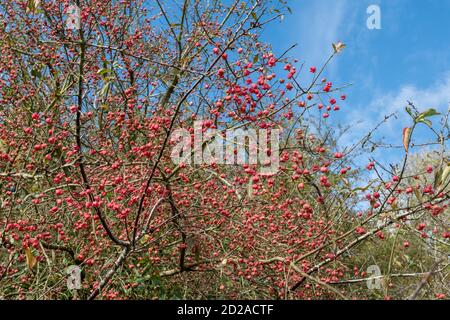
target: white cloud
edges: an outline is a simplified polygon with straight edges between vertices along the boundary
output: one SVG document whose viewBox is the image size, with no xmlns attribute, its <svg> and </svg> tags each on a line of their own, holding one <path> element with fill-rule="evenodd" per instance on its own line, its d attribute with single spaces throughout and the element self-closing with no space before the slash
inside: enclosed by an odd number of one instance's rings
<svg viewBox="0 0 450 320">
<path fill-rule="evenodd" d="M 373 108 L 377 110 L 386 110 L 387 113 L 403 111 L 407 101 L 412 101 L 419 109 L 434 108 L 442 111 L 446 110 L 450 101 L 450 71 L 443 78 L 442 80 L 436 82 L 430 87 L 423 89 L 410 85 L 405 85 L 396 93 L 391 93 L 385 96 L 379 98 L 370 103 L 369 108 Z"/>
<path fill-rule="evenodd" d="M 316 65 L 320 67 L 332 52 L 332 48 L 331 44 L 343 39 L 343 24 L 346 14 L 350 8 L 346 5 L 348 1 L 342 0 L 331 1 L 327 0 L 317 0 L 309 5 L 301 8 L 298 29 L 298 40 L 300 47 L 300 51 L 302 54 L 302 60 L 305 60 L 308 65 Z"/>
<path fill-rule="evenodd" d="M 440 80 L 436 81 L 426 88 L 419 88 L 413 85 L 405 84 L 397 90 L 382 95 L 377 97 L 363 106 L 355 106 L 354 111 L 349 113 L 343 123 L 351 126 L 351 130 L 340 139 L 339 144 L 343 147 L 352 145 L 360 140 L 389 114 L 395 113 L 396 117 L 391 118 L 378 129 L 374 136 L 376 138 L 382 138 L 386 144 L 401 145 L 402 134 L 401 133 L 403 128 L 411 124 L 410 116 L 406 113 L 405 108 L 409 101 L 413 103 L 417 107 L 420 112 L 430 108 L 434 108 L 444 115 L 448 109 L 450 104 L 450 71 L 445 73 Z M 390 161 L 398 160 L 403 154 L 392 149 L 378 149 L 376 153 L 371 156 L 382 156 L 383 160 Z M 428 129 L 422 125 L 416 133 L 416 138 L 424 140 L 431 139 Z M 438 116 L 432 121 L 438 121 Z"/>
<path fill-rule="evenodd" d="M 355 125 L 350 134 L 355 138 L 362 137 L 366 132 L 372 128 L 387 115 L 395 113 L 398 118 L 387 122 L 382 129 L 383 135 L 388 136 L 392 133 L 397 134 L 398 125 L 407 125 L 409 120 L 409 116 L 405 111 L 408 101 L 412 102 L 420 110 L 425 110 L 433 107 L 442 113 L 446 112 L 450 102 L 450 71 L 445 73 L 441 80 L 435 82 L 427 88 L 418 88 L 407 83 L 398 90 L 384 94 L 370 101 L 364 106 L 355 107 L 353 112 L 351 112 L 345 122 L 354 124 Z M 394 128 L 397 131 L 393 132 Z"/>
</svg>

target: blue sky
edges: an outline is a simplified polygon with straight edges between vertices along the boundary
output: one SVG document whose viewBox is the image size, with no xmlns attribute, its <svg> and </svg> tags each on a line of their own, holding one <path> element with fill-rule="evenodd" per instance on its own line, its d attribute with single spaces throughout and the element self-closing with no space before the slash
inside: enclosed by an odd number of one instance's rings
<svg viewBox="0 0 450 320">
<path fill-rule="evenodd" d="M 348 99 L 342 106 L 343 111 L 339 117 L 328 120 L 352 125 L 353 131 L 341 139 L 343 144 L 353 143 L 387 114 L 398 111 L 398 118 L 384 125 L 380 132 L 389 143 L 401 144 L 402 128 L 409 125 L 408 117 L 403 110 L 407 100 L 414 102 L 422 110 L 432 107 L 444 112 L 448 109 L 450 100 L 450 20 L 447 16 L 450 12 L 450 0 L 424 0 L 418 1 L 399 0 L 291 0 L 289 5 L 293 14 L 287 14 L 282 22 L 276 22 L 264 31 L 264 39 L 273 44 L 274 52 L 281 53 L 293 43 L 298 43 L 298 47 L 290 55 L 309 65 L 320 67 L 332 51 L 331 42 L 343 41 L 348 47 L 334 60 L 328 70 L 327 75 L 337 85 L 353 84 L 351 88 L 347 89 Z M 381 30 L 371 30 L 366 27 L 368 5 L 378 5 L 381 10 Z M 402 152 L 387 152 L 380 150 L 374 155 L 383 155 L 386 162 L 398 159 Z M 417 132 L 424 141 L 429 138 L 423 129 Z"/>
</svg>

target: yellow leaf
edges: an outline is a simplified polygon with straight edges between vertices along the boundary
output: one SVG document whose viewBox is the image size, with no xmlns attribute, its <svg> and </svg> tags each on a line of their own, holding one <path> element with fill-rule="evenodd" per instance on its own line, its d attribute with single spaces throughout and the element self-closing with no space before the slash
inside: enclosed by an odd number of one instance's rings
<svg viewBox="0 0 450 320">
<path fill-rule="evenodd" d="M 441 182 L 439 187 L 444 187 L 446 183 L 448 176 L 449 178 L 450 172 L 450 167 L 448 164 L 444 170 L 443 170 L 440 181 Z"/>
<path fill-rule="evenodd" d="M 5 153 L 7 153 L 7 145 L 1 138 L 0 140 L 0 152 Z"/>
<path fill-rule="evenodd" d="M 145 244 L 152 239 L 151 238 L 149 235 L 144 235 L 140 241 L 143 246 Z"/>
<path fill-rule="evenodd" d="M 32 270 L 36 267 L 37 263 L 37 259 L 36 258 L 33 254 L 29 248 L 26 248 L 25 250 L 26 258 L 26 262 L 30 270 Z"/>
<path fill-rule="evenodd" d="M 338 53 L 342 52 L 342 51 L 346 46 L 343 42 L 339 41 L 338 43 L 334 44 L 334 43 L 332 44 L 334 51 L 334 52 L 338 54 Z"/>
<path fill-rule="evenodd" d="M 411 128 L 408 127 L 403 129 L 403 143 L 406 153 L 408 153 L 409 149 L 410 140 L 411 132 Z"/>
</svg>

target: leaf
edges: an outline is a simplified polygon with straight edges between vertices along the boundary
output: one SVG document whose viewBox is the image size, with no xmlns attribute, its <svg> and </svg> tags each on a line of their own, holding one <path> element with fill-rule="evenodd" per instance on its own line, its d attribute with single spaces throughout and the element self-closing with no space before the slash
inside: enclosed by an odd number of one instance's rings
<svg viewBox="0 0 450 320">
<path fill-rule="evenodd" d="M 335 44 L 333 43 L 332 45 L 335 53 L 338 54 L 346 47 L 346 45 L 340 41 L 339 42 Z"/>
<path fill-rule="evenodd" d="M 413 188 L 413 190 L 415 194 L 416 197 L 420 203 L 423 203 L 423 199 L 422 195 L 418 189 L 417 188 Z"/>
<path fill-rule="evenodd" d="M 27 5 L 26 12 L 29 13 L 33 13 L 33 14 L 37 12 L 40 6 L 41 2 L 41 0 L 29 0 Z"/>
<path fill-rule="evenodd" d="M 419 118 L 424 117 L 422 118 L 427 118 L 433 116 L 439 115 L 441 114 L 434 109 L 432 108 L 424 112 L 420 114 L 419 113 Z"/>
<path fill-rule="evenodd" d="M 352 190 L 352 192 L 356 192 L 359 191 L 364 192 L 368 190 L 373 184 L 375 182 L 371 181 L 367 186 L 363 187 L 358 187 Z"/>
<path fill-rule="evenodd" d="M 435 189 L 439 189 L 444 186 L 448 177 L 450 173 L 450 166 L 446 166 L 445 169 L 438 170 L 436 173 L 435 180 Z"/>
<path fill-rule="evenodd" d="M 251 14 L 254 20 L 257 21 L 258 19 L 257 20 L 257 16 L 253 11 Z"/>
<path fill-rule="evenodd" d="M 9 152 L 8 151 L 7 145 L 1 138 L 0 141 L 0 152 L 5 153 Z"/>
<path fill-rule="evenodd" d="M 429 127 L 431 128 L 432 126 L 432 122 L 429 120 L 421 120 L 423 121 L 419 121 L 425 124 Z"/>
<path fill-rule="evenodd" d="M 103 75 L 101 76 L 111 73 L 111 70 L 110 70 L 106 68 L 101 68 L 103 69 L 99 69 L 97 72 L 98 75 Z"/>
<path fill-rule="evenodd" d="M 409 149 L 410 140 L 411 136 L 411 128 L 408 127 L 403 129 L 403 145 L 406 153 L 408 153 Z"/>
<path fill-rule="evenodd" d="M 394 262 L 400 269 L 402 266 L 401 260 L 400 262 L 397 258 L 394 258 Z"/>
<path fill-rule="evenodd" d="M 410 107 L 407 107 L 405 108 L 407 112 L 415 122 L 416 118 L 416 117 L 413 113 L 413 112 Z"/>
<path fill-rule="evenodd" d="M 397 201 L 396 199 L 391 205 L 391 208 L 395 211 L 399 210 L 398 209 L 398 206 Z"/>
<path fill-rule="evenodd" d="M 422 113 L 418 115 L 416 119 L 416 123 L 422 122 L 423 123 L 430 127 L 432 126 L 432 122 L 426 118 L 439 115 L 441 114 L 435 110 L 436 109 L 431 108 Z"/>
<path fill-rule="evenodd" d="M 450 166 L 448 165 L 447 165 L 443 172 L 441 180 L 443 181 L 441 182 L 445 182 L 448 177 L 450 173 Z"/>
<path fill-rule="evenodd" d="M 28 13 L 32 12 L 33 14 L 35 11 L 34 2 L 33 0 L 29 0 L 27 5 L 26 12 Z"/>
<path fill-rule="evenodd" d="M 27 265 L 30 270 L 32 270 L 36 267 L 37 263 L 37 259 L 36 258 L 31 251 L 30 248 L 26 248 L 25 250 L 26 260 Z"/>
<path fill-rule="evenodd" d="M 148 235 L 144 235 L 144 236 L 140 241 L 142 245 L 146 244 L 150 239 L 151 241 L 151 237 Z"/>
</svg>

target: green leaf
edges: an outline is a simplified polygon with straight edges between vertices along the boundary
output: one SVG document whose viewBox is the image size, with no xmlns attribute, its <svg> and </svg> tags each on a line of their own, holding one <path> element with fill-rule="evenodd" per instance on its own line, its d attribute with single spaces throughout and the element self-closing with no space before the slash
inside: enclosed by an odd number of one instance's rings
<svg viewBox="0 0 450 320">
<path fill-rule="evenodd" d="M 100 75 L 104 74 L 108 72 L 108 70 L 104 68 L 100 69 L 97 71 L 98 76 L 99 75 Z"/>
<path fill-rule="evenodd" d="M 410 107 L 407 107 L 405 108 L 407 112 L 411 117 L 414 121 L 416 119 L 416 117 L 413 113 Z"/>
<path fill-rule="evenodd" d="M 113 72 L 110 69 L 106 68 L 101 68 L 103 69 L 99 69 L 97 72 L 97 74 L 103 77 L 105 77 L 109 74 Z"/>
<path fill-rule="evenodd" d="M 441 114 L 434 109 L 432 108 L 424 112 L 419 115 L 419 119 L 421 117 L 425 118 L 433 116 L 439 115 Z"/>
<path fill-rule="evenodd" d="M 425 124 L 429 127 L 431 128 L 432 126 L 432 122 L 429 120 L 421 120 L 420 122 L 424 123 Z"/>
<path fill-rule="evenodd" d="M 432 126 L 432 122 L 426 118 L 439 115 L 441 114 L 435 110 L 436 109 L 431 108 L 422 113 L 418 115 L 416 119 L 416 123 L 420 123 L 420 122 L 424 123 L 430 127 Z"/>
<path fill-rule="evenodd" d="M 253 11 L 251 14 L 254 20 L 256 21 L 257 20 L 257 16 Z"/>
</svg>

